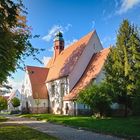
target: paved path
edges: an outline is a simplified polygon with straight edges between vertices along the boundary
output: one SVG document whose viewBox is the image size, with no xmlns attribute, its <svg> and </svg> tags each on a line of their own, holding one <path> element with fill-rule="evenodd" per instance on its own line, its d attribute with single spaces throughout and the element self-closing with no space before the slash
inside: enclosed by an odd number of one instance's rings
<svg viewBox="0 0 140 140">
<path fill-rule="evenodd" d="M 23 118 L 12 116 L 7 116 L 9 119 L 9 121 L 3 123 L 10 123 L 14 124 L 14 123 L 18 124 L 22 124 L 30 127 L 40 131 L 51 135 L 57 137 L 61 140 L 124 140 L 116 137 L 115 137 L 107 135 L 100 134 L 91 132 L 90 131 L 80 130 L 74 128 L 68 127 L 61 125 L 53 124 L 51 123 L 33 120 L 27 118 Z"/>
</svg>

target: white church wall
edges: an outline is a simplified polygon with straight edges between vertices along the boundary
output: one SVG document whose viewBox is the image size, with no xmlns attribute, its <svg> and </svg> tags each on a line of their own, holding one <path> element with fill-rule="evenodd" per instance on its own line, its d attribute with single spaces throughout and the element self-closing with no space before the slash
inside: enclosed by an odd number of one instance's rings
<svg viewBox="0 0 140 140">
<path fill-rule="evenodd" d="M 26 70 L 25 77 L 23 85 L 21 92 L 22 96 L 22 108 L 26 108 L 26 106 L 27 104 L 25 103 L 31 101 L 27 99 L 32 96 L 31 86 L 29 76 Z M 30 104 L 31 106 L 31 103 Z"/>
<path fill-rule="evenodd" d="M 103 49 L 103 48 L 98 37 L 96 33 L 91 37 L 91 38 L 89 42 L 85 48 L 85 49 L 79 59 L 76 65 L 73 70 L 69 76 L 69 81 L 70 81 L 69 85 L 69 89 L 71 90 L 80 78 L 85 70 L 94 53 L 98 52 Z"/>
<path fill-rule="evenodd" d="M 51 111 L 55 114 L 61 114 L 64 110 L 63 111 L 64 105 L 63 100 L 63 96 L 69 93 L 69 88 L 68 84 L 69 86 L 69 82 L 67 78 L 68 77 L 64 77 L 47 83 L 46 84 L 48 90 L 49 96 L 50 107 Z M 61 84 L 65 84 L 63 85 L 64 87 L 64 95 L 62 95 L 61 88 Z"/>
<path fill-rule="evenodd" d="M 26 108 L 28 103 L 28 106 L 31 112 L 35 113 L 39 107 L 41 109 L 38 111 L 42 112 L 40 111 L 44 108 L 48 109 L 48 99 L 34 99 L 32 95 L 32 90 L 30 81 L 28 73 L 26 71 L 25 77 L 23 90 L 22 88 L 22 100 L 21 98 L 22 102 L 21 101 L 22 105 L 22 108 Z"/>
</svg>

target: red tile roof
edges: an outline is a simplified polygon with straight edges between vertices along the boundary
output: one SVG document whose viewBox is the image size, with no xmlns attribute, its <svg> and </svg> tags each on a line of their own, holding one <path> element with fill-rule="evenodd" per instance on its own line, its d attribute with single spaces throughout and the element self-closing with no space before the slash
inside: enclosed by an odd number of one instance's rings
<svg viewBox="0 0 140 140">
<path fill-rule="evenodd" d="M 53 56 L 48 63 L 49 64 L 45 67 L 49 68 L 49 70 L 48 75 L 46 80 L 47 82 L 53 80 L 69 75 L 73 69 L 78 60 L 86 46 L 92 36 L 95 32 L 96 31 L 92 32 L 91 32 L 82 38 L 78 41 L 74 43 L 67 48 L 62 51 L 57 57 L 56 60 Z"/>
<path fill-rule="evenodd" d="M 37 98 L 43 99 L 47 99 L 48 97 L 48 93 L 47 88 L 45 82 L 46 79 L 48 74 L 48 68 L 37 67 L 33 66 L 27 66 L 27 70 L 29 75 L 30 82 L 31 82 L 32 91 L 32 95 L 34 99 L 39 99 Z"/>
<path fill-rule="evenodd" d="M 8 101 L 12 101 L 10 100 L 13 99 L 14 95 L 15 97 L 16 91 L 12 91 L 14 92 L 11 92 L 9 97 L 8 100 Z"/>
<path fill-rule="evenodd" d="M 3 96 L 7 101 L 9 98 L 9 96 Z"/>
<path fill-rule="evenodd" d="M 97 77 L 97 76 L 101 71 L 105 61 L 107 57 L 109 52 L 109 48 L 107 48 L 94 55 L 93 56 L 88 65 L 85 71 L 82 76 L 79 80 L 75 86 L 68 95 L 64 96 L 63 100 L 72 100 L 76 99 L 77 96 L 80 90 L 84 89 L 93 79 Z"/>
</svg>

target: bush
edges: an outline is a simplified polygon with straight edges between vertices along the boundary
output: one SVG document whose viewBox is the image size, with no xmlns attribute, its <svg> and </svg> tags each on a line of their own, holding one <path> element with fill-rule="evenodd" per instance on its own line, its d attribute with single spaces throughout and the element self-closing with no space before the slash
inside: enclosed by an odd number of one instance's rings
<svg viewBox="0 0 140 140">
<path fill-rule="evenodd" d="M 13 106 L 13 107 L 17 107 L 20 106 L 20 100 L 18 98 L 14 97 L 11 101 L 11 102 Z"/>
<path fill-rule="evenodd" d="M 93 109 L 94 113 L 99 113 L 100 115 L 101 116 L 108 115 L 108 114 L 110 111 L 111 98 L 108 93 L 109 91 L 109 89 L 107 85 L 108 84 L 102 83 L 98 84 L 98 85 L 96 84 L 92 85 L 83 90 L 79 93 L 78 102 L 85 104 L 89 106 L 90 106 L 91 109 Z"/>
</svg>

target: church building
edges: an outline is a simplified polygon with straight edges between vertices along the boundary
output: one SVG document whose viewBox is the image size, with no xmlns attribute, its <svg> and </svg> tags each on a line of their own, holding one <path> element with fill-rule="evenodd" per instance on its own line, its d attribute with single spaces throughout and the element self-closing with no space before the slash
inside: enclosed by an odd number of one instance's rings
<svg viewBox="0 0 140 140">
<path fill-rule="evenodd" d="M 22 108 L 29 111 L 31 113 L 49 113 L 69 115 L 78 115 L 87 114 L 90 112 L 90 108 L 86 105 L 77 103 L 76 100 L 80 91 L 88 86 L 94 82 L 99 83 L 104 77 L 103 67 L 109 52 L 109 48 L 103 48 L 99 38 L 96 31 L 92 31 L 80 39 L 76 42 L 66 48 L 65 49 L 65 44 L 62 33 L 60 31 L 55 35 L 53 47 L 54 49 L 54 54 L 45 67 L 27 66 L 26 69 L 24 84 L 22 90 Z"/>
</svg>

